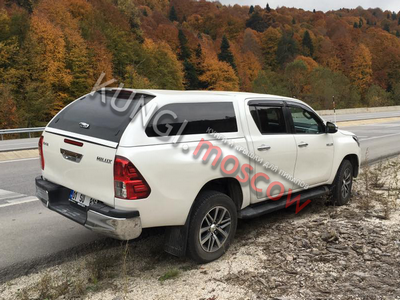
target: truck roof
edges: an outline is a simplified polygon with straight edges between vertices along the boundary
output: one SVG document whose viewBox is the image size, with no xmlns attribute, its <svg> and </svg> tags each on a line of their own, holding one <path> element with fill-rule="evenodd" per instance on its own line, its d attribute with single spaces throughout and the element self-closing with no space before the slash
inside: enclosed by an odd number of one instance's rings
<svg viewBox="0 0 400 300">
<path fill-rule="evenodd" d="M 122 89 L 126 91 L 131 91 L 137 93 L 151 95 L 156 97 L 159 96 L 174 96 L 176 100 L 189 100 L 186 98 L 188 95 L 205 97 L 222 96 L 233 97 L 239 100 L 243 100 L 249 98 L 267 98 L 270 100 L 289 100 L 291 101 L 305 104 L 303 101 L 296 99 L 288 97 L 266 94 L 255 93 L 245 92 L 221 91 L 215 91 L 193 90 L 188 91 L 174 90 L 148 89 L 126 89 Z"/>
</svg>

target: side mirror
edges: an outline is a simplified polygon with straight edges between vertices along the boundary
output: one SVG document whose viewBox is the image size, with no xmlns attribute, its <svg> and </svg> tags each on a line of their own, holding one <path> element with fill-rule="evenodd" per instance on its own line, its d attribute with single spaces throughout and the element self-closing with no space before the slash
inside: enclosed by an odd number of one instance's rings
<svg viewBox="0 0 400 300">
<path fill-rule="evenodd" d="M 326 125 L 326 133 L 332 133 L 332 134 L 337 132 L 338 130 L 338 129 L 337 125 L 331 122 L 327 122 Z"/>
</svg>

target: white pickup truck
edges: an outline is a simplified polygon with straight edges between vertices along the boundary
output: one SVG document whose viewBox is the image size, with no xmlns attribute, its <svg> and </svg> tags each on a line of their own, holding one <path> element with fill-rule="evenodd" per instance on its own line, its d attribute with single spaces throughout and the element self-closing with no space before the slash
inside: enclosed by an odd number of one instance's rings
<svg viewBox="0 0 400 300">
<path fill-rule="evenodd" d="M 328 194 L 336 205 L 346 204 L 351 196 L 352 180 L 359 173 L 360 151 L 358 139 L 354 134 L 337 129 L 335 124 L 323 121 L 307 104 L 295 99 L 269 95 L 233 92 L 103 89 L 82 97 L 68 105 L 50 121 L 39 141 L 42 175 L 36 178 L 37 195 L 46 207 L 94 231 L 122 240 L 136 239 L 144 228 L 166 226 L 165 251 L 175 255 L 188 255 L 198 262 L 208 262 L 219 258 L 228 248 L 235 234 L 238 218 L 252 218 L 293 205 L 298 212 L 314 198 Z"/>
</svg>

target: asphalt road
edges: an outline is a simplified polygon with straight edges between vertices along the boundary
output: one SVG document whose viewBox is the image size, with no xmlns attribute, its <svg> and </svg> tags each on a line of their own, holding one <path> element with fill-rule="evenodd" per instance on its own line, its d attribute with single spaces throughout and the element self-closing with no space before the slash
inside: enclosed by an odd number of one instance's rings
<svg viewBox="0 0 400 300">
<path fill-rule="evenodd" d="M 351 114 L 347 114 L 337 115 L 336 118 L 337 122 L 346 121 L 364 120 L 371 119 L 385 118 L 396 117 L 400 117 L 400 111 L 390 111 L 388 112 L 377 112 L 365 113 Z M 326 121 L 330 121 L 333 122 L 334 120 L 334 115 L 324 115 L 326 116 L 322 116 Z"/>
<path fill-rule="evenodd" d="M 59 215 L 46 209 L 35 197 L 34 178 L 40 174 L 39 160 L 35 158 L 23 160 L 0 162 L 0 282 L 31 271 L 40 266 L 44 266 L 63 258 L 74 257 L 88 250 L 86 245 L 96 243 L 113 243 L 108 240 Z M 395 122 L 379 123 L 354 127 L 345 127 L 344 130 L 352 131 L 359 136 L 364 157 L 367 147 L 369 152 L 369 160 L 373 161 L 380 158 L 400 153 L 400 121 Z"/>
</svg>

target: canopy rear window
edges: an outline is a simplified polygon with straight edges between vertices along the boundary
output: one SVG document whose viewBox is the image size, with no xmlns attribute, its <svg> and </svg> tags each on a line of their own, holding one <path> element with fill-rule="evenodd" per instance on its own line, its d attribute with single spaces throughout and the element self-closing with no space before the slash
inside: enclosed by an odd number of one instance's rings
<svg viewBox="0 0 400 300">
<path fill-rule="evenodd" d="M 131 91 L 126 91 L 108 90 L 101 90 L 92 95 L 90 94 L 74 102 L 59 113 L 51 122 L 48 126 L 54 128 L 114 142 L 119 142 L 124 131 L 136 113 L 140 111 L 141 107 L 145 105 L 154 98 L 154 96 L 142 94 L 136 94 Z"/>
</svg>

